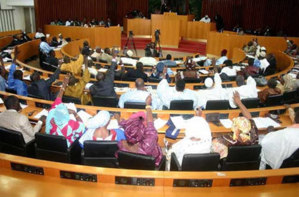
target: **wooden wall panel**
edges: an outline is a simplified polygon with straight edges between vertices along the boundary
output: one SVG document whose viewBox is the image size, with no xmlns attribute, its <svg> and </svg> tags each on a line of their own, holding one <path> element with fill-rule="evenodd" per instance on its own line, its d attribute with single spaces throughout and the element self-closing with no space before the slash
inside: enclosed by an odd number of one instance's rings
<svg viewBox="0 0 299 197">
<path fill-rule="evenodd" d="M 52 20 L 59 19 L 66 20 L 70 18 L 73 20 L 76 19 L 83 20 L 85 17 L 88 22 L 94 18 L 100 20 L 102 16 L 104 19 L 111 18 L 113 25 L 122 24 L 123 18 L 127 12 L 132 11 L 136 9 L 142 11 L 147 17 L 148 9 L 148 0 L 83 0 L 34 0 L 35 7 L 36 21 L 36 27 L 42 28 L 44 24 L 49 24 Z"/>
<path fill-rule="evenodd" d="M 299 4 L 298 0 L 233 0 L 203 0 L 202 9 L 202 16 L 208 14 L 212 18 L 218 13 L 223 17 L 225 25 L 225 29 L 231 30 L 234 26 L 238 24 L 242 27 L 246 29 L 251 29 L 264 28 L 268 26 L 272 27 L 276 32 L 282 30 L 290 36 L 299 36 L 298 25 L 299 11 Z"/>
</svg>

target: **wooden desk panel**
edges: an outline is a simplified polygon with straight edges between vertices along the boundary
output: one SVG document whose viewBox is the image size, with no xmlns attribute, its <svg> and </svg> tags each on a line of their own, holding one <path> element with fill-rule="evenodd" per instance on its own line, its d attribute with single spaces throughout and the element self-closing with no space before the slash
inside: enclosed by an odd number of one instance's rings
<svg viewBox="0 0 299 197">
<path fill-rule="evenodd" d="M 126 24 L 124 24 L 124 33 L 125 31 L 128 37 L 129 35 L 129 31 L 133 31 L 134 36 L 136 37 L 141 36 L 145 36 L 150 37 L 151 35 L 151 20 L 149 19 L 136 18 L 134 19 L 124 19 L 125 22 L 126 20 Z"/>
<path fill-rule="evenodd" d="M 188 22 L 187 23 L 187 33 L 185 38 L 188 40 L 207 40 L 208 38 L 208 33 L 211 31 L 215 31 L 216 29 L 216 24 L 214 23 L 207 23 L 196 21 L 190 21 Z"/>
<path fill-rule="evenodd" d="M 13 31 L 8 31 L 0 32 L 0 37 L 8 36 L 17 34 L 21 34 L 22 32 L 22 30 L 11 30 Z"/>
<path fill-rule="evenodd" d="M 116 26 L 113 26 L 108 28 L 102 27 L 100 27 L 94 28 L 94 47 L 98 46 L 102 48 L 104 48 L 109 47 L 107 48 L 116 47 L 121 47 L 121 31 L 120 27 Z"/>
<path fill-rule="evenodd" d="M 9 45 L 13 40 L 12 36 L 4 36 L 6 37 L 1 37 L 0 40 L 0 50 L 5 47 Z"/>
</svg>

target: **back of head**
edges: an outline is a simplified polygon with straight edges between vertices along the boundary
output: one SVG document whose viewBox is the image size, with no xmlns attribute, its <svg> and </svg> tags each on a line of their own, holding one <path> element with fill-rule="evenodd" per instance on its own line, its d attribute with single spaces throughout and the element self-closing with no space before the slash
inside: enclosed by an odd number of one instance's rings
<svg viewBox="0 0 299 197">
<path fill-rule="evenodd" d="M 110 49 L 109 48 L 105 48 L 104 51 L 106 54 L 110 54 Z"/>
<path fill-rule="evenodd" d="M 253 44 L 252 40 L 251 42 L 250 40 L 247 45 L 250 46 L 254 45 Z"/>
<path fill-rule="evenodd" d="M 42 42 L 45 42 L 46 41 L 46 37 L 44 36 L 43 36 L 40 38 Z"/>
<path fill-rule="evenodd" d="M 57 41 L 57 37 L 55 35 L 52 39 L 52 41 Z"/>
<path fill-rule="evenodd" d="M 248 61 L 248 65 L 251 66 L 255 65 L 254 64 L 254 59 L 252 58 L 251 57 Z"/>
<path fill-rule="evenodd" d="M 71 86 L 72 86 L 79 82 L 79 80 L 72 75 L 71 75 L 69 79 L 69 81 L 68 85 Z"/>
<path fill-rule="evenodd" d="M 182 91 L 180 92 L 184 91 L 185 87 L 185 81 L 181 79 L 180 79 L 176 81 L 176 90 L 178 91 Z"/>
<path fill-rule="evenodd" d="M 271 80 L 268 80 L 267 84 L 269 88 L 273 88 L 272 89 L 276 88 L 277 84 L 277 80 L 273 78 L 269 79 Z"/>
<path fill-rule="evenodd" d="M 143 89 L 144 87 L 144 80 L 142 78 L 138 78 L 137 80 L 136 78 L 135 85 L 138 90 L 140 89 Z"/>
<path fill-rule="evenodd" d="M 172 58 L 173 57 L 169 54 L 167 54 L 166 58 L 167 60 L 171 60 Z"/>
<path fill-rule="evenodd" d="M 105 74 L 101 73 L 103 72 L 98 72 L 97 76 L 96 77 L 97 81 L 101 81 L 105 79 Z"/>
<path fill-rule="evenodd" d="M 14 79 L 22 80 L 23 78 L 23 72 L 21 70 L 18 70 L 14 71 L 13 75 Z"/>
<path fill-rule="evenodd" d="M 55 53 L 54 50 L 50 50 L 52 51 L 49 51 L 49 55 L 52 57 L 55 57 Z"/>
<path fill-rule="evenodd" d="M 31 81 L 35 82 L 36 81 L 40 80 L 40 74 L 38 72 L 34 72 L 30 77 Z"/>
<path fill-rule="evenodd" d="M 65 63 L 70 63 L 70 57 L 66 56 L 64 56 L 63 61 Z"/>
<path fill-rule="evenodd" d="M 19 111 L 20 109 L 19 99 L 15 96 L 9 96 L 5 99 L 4 104 L 7 110 L 11 109 L 15 109 L 15 110 Z"/>
<path fill-rule="evenodd" d="M 236 78 L 236 83 L 238 87 L 239 85 L 239 87 L 243 85 L 245 85 L 245 81 L 244 76 L 240 75 L 237 75 Z"/>
<path fill-rule="evenodd" d="M 222 63 L 226 65 L 224 66 L 232 67 L 233 63 L 232 60 L 226 60 Z"/>
<path fill-rule="evenodd" d="M 137 70 L 139 70 L 143 71 L 143 63 L 141 62 L 137 62 L 136 66 Z"/>
<path fill-rule="evenodd" d="M 224 48 L 221 52 L 221 56 L 226 56 L 227 54 L 227 50 L 225 49 Z"/>
<path fill-rule="evenodd" d="M 89 47 L 89 45 L 88 41 L 84 41 L 83 43 L 83 47 Z"/>
</svg>

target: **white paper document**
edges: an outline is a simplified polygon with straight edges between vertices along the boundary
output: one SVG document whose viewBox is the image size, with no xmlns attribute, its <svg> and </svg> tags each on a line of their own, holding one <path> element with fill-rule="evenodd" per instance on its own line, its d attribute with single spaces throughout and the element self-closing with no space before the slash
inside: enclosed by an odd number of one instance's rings
<svg viewBox="0 0 299 197">
<path fill-rule="evenodd" d="M 280 124 L 271 119 L 272 118 L 266 117 L 256 117 L 258 118 L 253 118 L 254 121 L 258 129 L 267 128 L 270 126 L 271 126 L 275 127 L 273 128 L 280 127 Z"/>
<path fill-rule="evenodd" d="M 43 110 L 34 116 L 34 118 L 38 119 L 44 115 L 44 116 L 48 116 L 48 111 L 45 109 L 43 109 Z"/>
<path fill-rule="evenodd" d="M 165 126 L 165 125 L 167 122 L 167 120 L 164 120 L 160 118 L 156 119 L 154 122 L 154 126 L 156 130 L 158 130 Z"/>
<path fill-rule="evenodd" d="M 8 63 L 6 62 L 11 62 L 13 60 L 11 58 L 5 57 L 4 59 L 3 57 L 3 62 Z"/>
<path fill-rule="evenodd" d="M 204 74 L 208 74 L 210 73 L 206 70 L 202 69 L 197 71 L 201 73 Z"/>
<path fill-rule="evenodd" d="M 77 112 L 77 109 L 74 103 L 63 103 L 66 105 L 67 109 L 73 110 L 73 111 Z"/>
<path fill-rule="evenodd" d="M 31 75 L 25 75 L 27 76 L 23 76 L 23 80 L 31 81 L 30 76 Z"/>
<path fill-rule="evenodd" d="M 29 106 L 21 103 L 20 104 L 21 108 L 24 109 Z"/>
<path fill-rule="evenodd" d="M 186 128 L 186 121 L 181 117 L 183 116 L 174 116 L 176 117 L 171 117 L 171 119 L 177 130 L 178 129 L 182 129 Z"/>
<path fill-rule="evenodd" d="M 107 72 L 108 69 L 104 68 L 101 68 L 97 71 L 101 72 L 105 72 L 103 73 Z"/>
<path fill-rule="evenodd" d="M 228 129 L 232 127 L 232 121 L 229 119 L 220 119 L 221 124 L 226 128 Z"/>
<path fill-rule="evenodd" d="M 0 104 L 3 104 L 4 103 L 1 97 L 0 99 Z"/>
</svg>

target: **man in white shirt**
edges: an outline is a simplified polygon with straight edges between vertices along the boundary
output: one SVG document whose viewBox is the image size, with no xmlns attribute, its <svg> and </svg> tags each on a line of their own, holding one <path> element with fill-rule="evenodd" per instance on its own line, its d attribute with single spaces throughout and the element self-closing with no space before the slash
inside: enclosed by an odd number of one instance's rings
<svg viewBox="0 0 299 197">
<path fill-rule="evenodd" d="M 225 67 L 223 67 L 220 73 L 220 76 L 223 72 L 224 73 L 228 76 L 231 77 L 236 76 L 237 72 L 235 68 L 233 68 L 233 64 L 231 60 L 226 60 L 225 62 L 224 60 Z"/>
<path fill-rule="evenodd" d="M 211 20 L 208 15 L 205 15 L 205 17 L 201 18 L 200 22 L 209 23 L 211 22 Z"/>
<path fill-rule="evenodd" d="M 199 90 L 197 93 L 198 99 L 198 106 L 199 106 L 205 109 L 207 101 L 212 100 L 222 100 L 226 99 L 224 90 L 222 87 L 222 81 L 220 76 L 219 73 L 215 73 L 214 76 L 214 82 L 212 78 L 209 78 L 211 77 L 205 79 L 205 82 L 204 82 L 207 89 L 203 90 Z"/>
<path fill-rule="evenodd" d="M 266 56 L 266 52 L 264 51 L 263 50 L 260 54 L 259 59 L 261 66 L 260 64 L 260 69 L 262 72 L 263 73 L 264 73 L 270 64 L 267 59 Z"/>
<path fill-rule="evenodd" d="M 239 75 L 236 78 L 236 82 L 238 87 L 234 88 L 227 88 L 226 91 L 227 98 L 229 98 L 230 107 L 234 108 L 238 108 L 237 107 L 233 99 L 233 95 L 236 90 L 239 94 L 241 99 L 252 98 L 257 98 L 258 96 L 258 94 L 256 86 L 256 82 L 250 75 L 247 79 L 247 83 L 245 83 L 245 80 L 243 76 Z"/>
<path fill-rule="evenodd" d="M 39 46 L 42 53 L 43 52 L 45 54 L 49 54 L 50 51 L 55 49 L 53 48 L 55 47 L 50 47 L 48 43 L 46 41 L 46 37 L 41 37 L 41 42 Z"/>
<path fill-rule="evenodd" d="M 37 39 L 41 39 L 39 38 L 44 37 L 46 36 L 42 33 L 42 29 L 40 28 L 39 28 L 37 33 L 36 31 L 35 38 Z"/>
<path fill-rule="evenodd" d="M 203 118 L 201 116 L 202 113 L 200 109 L 196 111 L 196 116 L 188 120 L 187 120 L 185 132 L 185 137 L 177 143 L 173 144 L 171 150 L 167 153 L 170 157 L 171 152 L 175 153 L 180 165 L 182 165 L 182 161 L 185 154 L 190 154 L 209 153 L 211 152 L 211 148 L 212 140 L 211 131 L 208 122 Z"/>
<path fill-rule="evenodd" d="M 174 100 L 193 100 L 193 106 L 196 110 L 198 101 L 196 93 L 192 90 L 188 89 L 185 89 L 185 81 L 183 80 L 177 80 L 176 82 L 176 86 L 174 87 L 170 87 L 166 79 L 165 78 L 165 73 L 162 74 L 164 74 L 164 78 L 162 79 L 158 85 L 157 89 L 157 93 L 163 105 L 169 109 L 170 105 L 170 102 Z M 167 70 L 163 71 L 166 72 L 166 71 Z"/>
<path fill-rule="evenodd" d="M 6 111 L 0 113 L 0 127 L 5 128 L 11 130 L 18 131 L 22 133 L 25 143 L 29 142 L 35 138 L 35 133 L 39 132 L 43 124 L 43 121 L 45 121 L 45 116 L 42 116 L 34 127 L 32 127 L 27 116 L 24 115 L 20 113 L 21 109 L 19 101 L 17 97 L 13 96 L 9 96 L 4 102 L 5 108 L 6 106 Z"/>
<path fill-rule="evenodd" d="M 139 62 L 143 63 L 143 65 L 148 66 L 153 66 L 157 65 L 158 62 L 155 58 L 146 56 L 147 57 L 141 57 L 139 60 Z"/>
<path fill-rule="evenodd" d="M 103 53 L 102 52 L 101 48 L 100 47 L 96 47 L 95 51 L 94 52 L 91 56 L 91 57 L 96 59 L 96 61 L 99 61 L 100 60 Z"/>
<path fill-rule="evenodd" d="M 227 50 L 225 49 L 224 48 L 221 52 L 221 56 L 218 60 L 217 58 L 215 65 L 218 65 L 216 66 L 223 64 L 224 62 L 224 61 L 228 60 L 228 59 L 226 55 L 227 55 Z M 204 63 L 204 66 L 210 66 L 212 65 L 212 61 L 211 59 L 207 59 Z"/>
<path fill-rule="evenodd" d="M 120 108 L 124 108 L 124 103 L 127 102 L 144 102 L 144 104 L 146 99 L 150 93 L 146 91 L 144 84 L 144 83 L 143 79 L 139 78 L 135 81 L 136 90 L 130 90 L 127 92 L 121 95 L 120 99 L 118 104 Z M 155 108 L 155 101 L 153 98 L 152 106 L 153 104 L 153 108 Z"/>
</svg>

